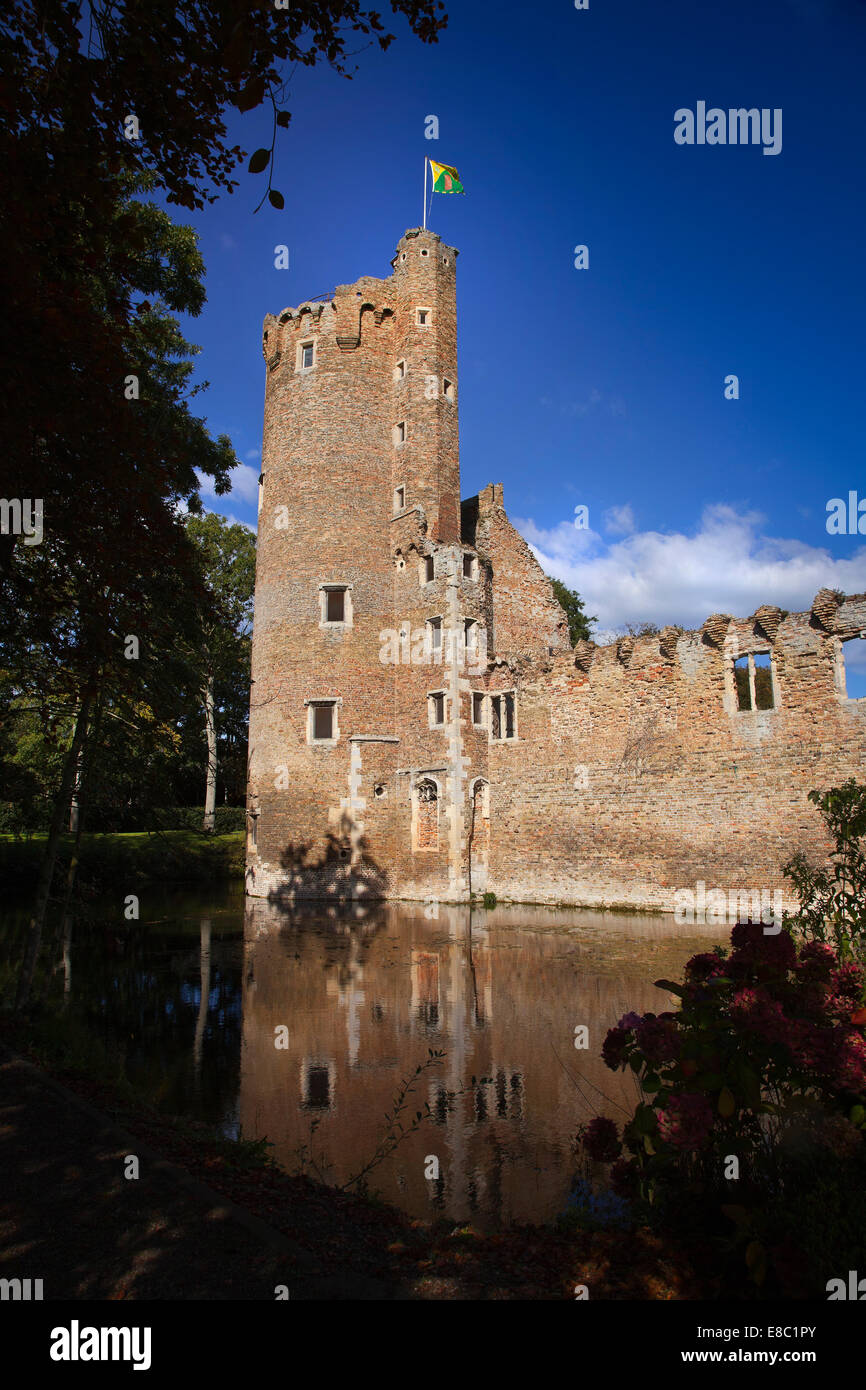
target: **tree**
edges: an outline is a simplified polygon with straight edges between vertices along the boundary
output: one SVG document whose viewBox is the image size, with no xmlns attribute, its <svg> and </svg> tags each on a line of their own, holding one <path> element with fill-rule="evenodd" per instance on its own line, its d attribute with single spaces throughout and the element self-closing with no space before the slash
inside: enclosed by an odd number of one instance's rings
<svg viewBox="0 0 866 1390">
<path fill-rule="evenodd" d="M 568 617 L 569 637 L 573 648 L 580 639 L 591 640 L 592 625 L 597 621 L 597 617 L 586 615 L 584 603 L 576 591 L 570 590 L 558 579 L 550 578 L 555 596 Z"/>
<path fill-rule="evenodd" d="M 179 506 L 200 509 L 197 469 L 215 477 L 217 490 L 225 490 L 235 457 L 228 438 L 211 439 L 203 422 L 190 414 L 193 345 L 185 340 L 170 310 L 198 313 L 203 301 L 203 264 L 191 229 L 175 227 L 165 213 L 134 195 L 144 190 L 125 177 L 117 180 L 113 237 L 105 240 L 103 260 L 80 286 L 81 321 L 87 334 L 101 323 L 104 339 L 118 343 L 122 362 L 134 363 L 139 397 L 127 399 L 120 390 L 82 417 L 76 438 L 67 437 L 50 466 L 56 481 L 46 507 L 43 542 L 28 547 L 18 538 L 0 584 L 4 620 L 0 633 L 0 666 L 12 676 L 4 687 L 6 699 L 25 698 L 39 709 L 45 725 L 64 716 L 74 729 L 62 765 L 19 988 L 19 1005 L 27 998 L 42 934 L 59 843 L 79 763 L 87 754 L 88 739 L 100 714 L 134 722 L 135 708 L 168 706 L 181 675 L 176 671 L 183 630 L 189 646 L 203 589 Z M 142 302 L 132 323 L 118 327 L 112 309 L 117 296 L 134 286 L 154 297 Z M 127 240 L 149 247 L 147 256 L 137 264 L 127 260 Z M 78 389 L 85 402 L 92 383 L 82 377 Z M 77 235 L 86 239 L 86 217 Z M 44 441 L 34 433 L 37 452 Z"/>
<path fill-rule="evenodd" d="M 199 639 L 191 662 L 200 677 L 199 687 L 205 718 L 207 749 L 205 806 L 203 828 L 209 831 L 214 828 L 218 755 L 218 718 L 240 691 L 244 715 L 248 706 L 252 605 L 255 580 L 255 538 L 249 529 L 239 524 L 231 525 L 222 517 L 212 513 L 202 517 L 189 517 L 186 530 L 196 550 L 207 595 Z"/>
<path fill-rule="evenodd" d="M 293 0 L 286 10 L 267 0 L 29 0 L 0 8 L 0 164 L 16 196 L 0 200 L 0 297 L 4 306 L 4 331 L 0 353 L 0 412 L 4 421 L 3 465 L 15 483 L 0 487 L 0 495 L 42 498 L 54 524 L 73 531 L 101 488 L 113 489 L 117 481 L 113 455 L 124 406 L 130 429 L 139 425 L 123 385 L 137 370 L 128 335 L 148 309 L 150 277 L 161 273 L 159 248 L 153 248 L 144 219 L 118 203 L 118 179 L 125 174 L 140 188 L 163 189 L 170 203 L 195 209 L 238 186 L 231 176 L 245 152 L 227 139 L 226 112 L 246 112 L 268 100 L 275 113 L 271 151 L 256 151 L 248 164 L 253 173 L 272 166 L 276 132 L 290 123 L 283 102 L 283 80 L 292 65 L 323 62 L 348 77 L 347 43 L 353 34 L 371 35 L 384 50 L 392 42 L 377 13 L 352 0 Z M 434 42 L 445 21 L 438 0 L 392 0 L 392 8 L 423 42 Z M 0 570 L 12 564 L 13 536 L 0 534 Z M 176 304 L 178 311 L 198 312 L 205 296 L 200 283 L 187 284 L 198 304 Z M 147 498 L 147 469 L 136 480 Z M 271 202 L 282 204 L 268 177 Z"/>
</svg>

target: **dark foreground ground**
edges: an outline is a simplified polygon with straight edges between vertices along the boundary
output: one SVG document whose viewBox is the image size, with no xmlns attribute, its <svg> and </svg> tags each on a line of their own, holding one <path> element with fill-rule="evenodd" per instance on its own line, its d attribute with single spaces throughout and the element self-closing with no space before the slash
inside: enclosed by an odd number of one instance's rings
<svg viewBox="0 0 866 1390">
<path fill-rule="evenodd" d="M 575 1284 L 586 1284 L 592 1299 L 694 1299 L 716 1295 L 711 1279 L 699 1279 L 686 1252 L 646 1232 L 560 1232 L 550 1228 L 523 1227 L 484 1237 L 470 1228 L 412 1222 L 398 1210 L 293 1177 L 216 1138 L 206 1127 L 169 1120 L 78 1077 L 46 1074 L 19 1055 L 15 1053 L 0 1042 L 0 1278 L 43 1278 L 45 1299 L 274 1300 L 276 1285 L 286 1285 L 291 1299 L 573 1299 Z M 140 1177 L 124 1177 L 127 1156 L 138 1156 Z"/>
</svg>

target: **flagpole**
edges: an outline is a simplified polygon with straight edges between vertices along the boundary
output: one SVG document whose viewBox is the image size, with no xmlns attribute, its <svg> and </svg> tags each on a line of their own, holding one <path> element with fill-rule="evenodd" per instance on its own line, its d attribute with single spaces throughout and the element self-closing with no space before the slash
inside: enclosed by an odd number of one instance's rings
<svg viewBox="0 0 866 1390">
<path fill-rule="evenodd" d="M 427 194 L 427 176 L 428 160 L 425 156 L 424 165 L 424 192 L 423 215 L 423 229 L 426 229 L 427 204 L 426 200 Z"/>
</svg>

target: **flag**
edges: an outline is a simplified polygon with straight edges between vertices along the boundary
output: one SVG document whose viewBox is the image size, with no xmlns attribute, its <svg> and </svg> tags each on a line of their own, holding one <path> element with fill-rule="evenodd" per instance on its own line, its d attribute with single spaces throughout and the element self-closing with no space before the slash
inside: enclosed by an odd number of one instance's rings
<svg viewBox="0 0 866 1390">
<path fill-rule="evenodd" d="M 457 172 L 456 168 L 438 163 L 430 158 L 433 183 L 433 191 L 443 193 L 463 193 L 464 189 Z"/>
</svg>

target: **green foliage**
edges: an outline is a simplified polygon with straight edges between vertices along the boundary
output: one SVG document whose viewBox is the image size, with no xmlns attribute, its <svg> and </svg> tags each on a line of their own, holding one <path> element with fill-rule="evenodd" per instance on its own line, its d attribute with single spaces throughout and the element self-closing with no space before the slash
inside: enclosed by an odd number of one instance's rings
<svg viewBox="0 0 866 1390">
<path fill-rule="evenodd" d="M 203 807 L 174 807 L 154 810 L 153 815 L 154 824 L 166 830 L 180 830 L 201 831 L 203 814 Z M 245 833 L 247 828 L 247 813 L 243 806 L 216 806 L 214 833 L 225 835 L 237 832 Z"/>
<path fill-rule="evenodd" d="M 622 1132 L 610 1118 L 598 1117 L 581 1132 L 582 1148 L 595 1161 L 612 1162 L 611 1177 L 615 1192 L 634 1201 L 643 1217 L 661 1226 L 700 1229 L 758 1287 L 781 1289 L 791 1280 L 790 1251 L 810 1272 L 810 1293 L 845 1265 L 850 1247 L 837 1207 L 848 1186 L 862 1187 L 866 1181 L 866 970 L 841 960 L 828 946 L 811 940 L 798 948 L 788 932 L 768 936 L 760 924 L 739 924 L 732 930 L 730 953 L 721 948 L 694 956 L 687 964 L 683 984 L 660 979 L 656 984 L 681 998 L 678 1013 L 625 1015 L 605 1039 L 602 1056 L 611 1069 L 631 1069 L 643 1095 Z M 837 1209 L 834 1227 L 825 1222 L 813 1179 L 819 1176 L 830 1210 Z M 739 1171 L 728 1169 L 733 1157 Z"/>
<path fill-rule="evenodd" d="M 570 590 L 558 579 L 550 578 L 555 596 L 567 615 L 569 628 L 569 637 L 573 648 L 580 639 L 591 640 L 592 625 L 598 620 L 595 616 L 590 617 L 586 613 L 583 601 L 575 590 Z"/>
<path fill-rule="evenodd" d="M 484 892 L 482 899 L 482 906 L 486 909 L 492 909 L 496 907 L 497 903 L 497 899 L 495 893 L 491 892 Z"/>
<path fill-rule="evenodd" d="M 170 830 L 156 834 L 83 834 L 80 846 L 79 879 L 90 889 L 110 889 L 121 883 L 133 888 L 146 882 L 201 883 L 244 878 L 245 834 L 239 831 L 210 835 L 190 830 Z M 0 835 L 0 878 L 9 897 L 31 894 L 37 876 L 45 845 L 45 834 L 35 834 L 26 839 Z M 61 870 L 71 851 L 72 837 L 66 836 L 61 840 L 59 860 Z"/>
<path fill-rule="evenodd" d="M 814 790 L 809 793 L 809 800 L 818 807 L 834 845 L 828 867 L 810 865 L 803 853 L 792 856 L 782 871 L 794 883 L 801 905 L 791 921 L 792 929 L 805 940 L 831 943 L 842 957 L 866 958 L 866 860 L 863 849 L 863 840 L 866 833 L 866 786 L 852 778 L 843 784 L 822 794 Z"/>
</svg>

